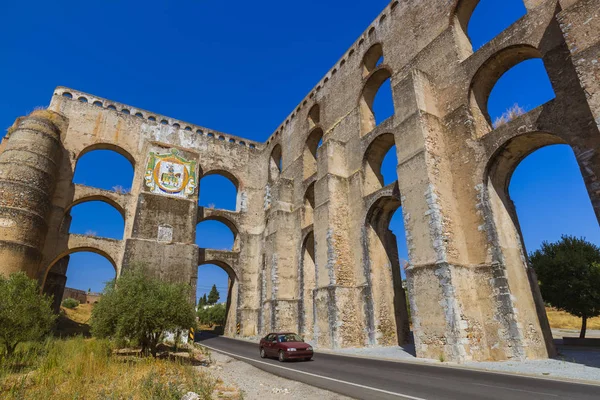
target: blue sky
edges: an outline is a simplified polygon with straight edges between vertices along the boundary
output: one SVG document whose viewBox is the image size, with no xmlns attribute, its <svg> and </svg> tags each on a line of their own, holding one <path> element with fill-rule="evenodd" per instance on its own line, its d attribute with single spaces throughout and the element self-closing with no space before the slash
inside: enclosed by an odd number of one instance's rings
<svg viewBox="0 0 600 400">
<path fill-rule="evenodd" d="M 58 2 L 1 2 L 0 14 L 20 17 L 6 19 L 0 26 L 0 53 L 3 57 L 0 66 L 0 127 L 9 127 L 14 119 L 48 103 L 54 88 L 63 85 L 169 116 L 258 141 L 265 141 L 387 4 L 388 0 L 342 0 L 290 2 L 271 0 L 248 2 L 165 1 L 91 2 L 70 0 Z M 515 202 L 528 251 L 536 250 L 543 240 L 555 241 L 564 233 L 579 235 L 600 245 L 600 231 L 572 152 L 567 146 L 552 146 L 537 151 L 520 164 L 511 182 L 510 193 Z M 489 110 L 494 118 L 516 103 L 529 110 L 552 98 L 553 94 L 541 62 L 535 60 L 521 64 L 501 78 L 490 99 Z M 115 186 L 131 187 L 133 174 L 129 163 L 114 153 L 101 151 L 86 154 L 77 166 L 74 182 L 111 189 Z M 526 13 L 521 0 L 482 0 L 469 26 L 469 34 L 476 49 Z M 123 222 L 118 212 L 101 203 L 88 203 L 73 208 L 72 232 L 122 238 Z M 68 274 L 68 286 L 84 289 L 101 290 L 104 282 L 114 277 L 114 270 L 102 257 L 87 253 L 72 254 Z M 235 187 L 223 178 L 211 176 L 201 180 L 201 205 L 228 208 L 235 208 Z M 198 227 L 198 242 L 202 247 L 229 248 L 232 241 L 232 234 L 216 222 L 207 222 Z M 199 296 L 216 283 L 224 301 L 227 282 L 226 273 L 216 266 L 204 266 L 199 269 Z M 379 122 L 392 112 L 390 91 L 384 88 L 376 99 L 375 112 Z M 397 212 L 390 227 L 398 236 L 400 258 L 407 259 L 401 215 Z M 395 180 L 395 155 L 393 150 L 384 162 L 383 171 L 387 183 Z"/>
</svg>

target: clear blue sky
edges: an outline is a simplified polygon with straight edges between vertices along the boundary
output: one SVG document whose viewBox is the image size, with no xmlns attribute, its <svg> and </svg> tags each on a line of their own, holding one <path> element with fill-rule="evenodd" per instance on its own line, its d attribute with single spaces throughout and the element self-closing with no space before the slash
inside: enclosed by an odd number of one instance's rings
<svg viewBox="0 0 600 400">
<path fill-rule="evenodd" d="M 0 65 L 0 127 L 9 127 L 15 118 L 47 104 L 55 87 L 63 85 L 169 116 L 263 142 L 324 75 L 386 5 L 388 0 L 359 1 L 355 0 L 304 1 L 299 3 L 272 0 L 249 2 L 188 1 L 184 2 L 133 1 L 123 2 L 92 2 L 71 0 L 58 3 L 45 1 L 1 2 L 0 14 L 10 16 L 0 26 L 0 53 L 3 61 Z M 516 204 L 528 251 L 536 250 L 543 240 L 555 241 L 564 233 L 580 235 L 600 245 L 600 231 L 573 155 L 568 146 L 554 146 L 540 150 L 529 157 L 518 167 L 509 189 Z M 539 60 L 521 64 L 502 78 L 492 94 L 489 106 L 492 116 L 497 116 L 516 102 L 528 110 L 552 98 L 552 90 Z M 110 189 L 115 186 L 131 187 L 132 171 L 127 161 L 109 152 L 96 152 L 85 155 L 77 167 L 75 182 Z M 469 33 L 476 49 L 526 13 L 521 0 L 482 0 L 469 27 Z M 87 203 L 74 208 L 71 232 L 121 238 L 124 224 L 118 212 L 101 203 Z M 112 267 L 102 257 L 87 253 L 72 255 L 68 273 L 68 286 L 101 291 L 104 282 L 115 276 Z M 229 182 L 211 176 L 202 180 L 200 204 L 220 208 L 235 208 L 235 190 Z M 212 222 L 199 226 L 197 242 L 203 247 L 226 248 L 231 247 L 232 235 L 222 226 Z M 199 269 L 199 294 L 206 293 L 215 282 L 224 300 L 228 277 L 219 267 L 204 266 Z M 392 112 L 390 93 L 384 89 L 376 100 L 375 110 L 379 121 Z M 398 237 L 400 258 L 407 258 L 400 211 L 390 225 Z M 392 151 L 383 166 L 386 183 L 395 180 L 395 155 Z M 102 170 L 94 167 L 103 162 Z"/>
</svg>

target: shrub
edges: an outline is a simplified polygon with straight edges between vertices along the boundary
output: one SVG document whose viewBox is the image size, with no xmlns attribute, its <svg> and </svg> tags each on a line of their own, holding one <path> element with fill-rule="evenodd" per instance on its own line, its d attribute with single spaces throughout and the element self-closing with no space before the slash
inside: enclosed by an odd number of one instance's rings
<svg viewBox="0 0 600 400">
<path fill-rule="evenodd" d="M 73 309 L 77 307 L 81 303 L 77 300 L 72 298 L 67 298 L 62 301 L 62 306 L 66 308 Z"/>
<path fill-rule="evenodd" d="M 4 346 L 8 357 L 13 354 L 18 343 L 25 341 L 37 341 L 50 330 L 56 318 L 52 310 L 53 298 L 42 295 L 36 281 L 27 277 L 25 273 L 12 273 L 8 279 L 0 274 L 0 344 Z"/>
<path fill-rule="evenodd" d="M 588 318 L 600 315 L 600 251 L 599 247 L 582 239 L 571 236 L 562 236 L 561 240 L 555 243 L 543 242 L 541 249 L 536 251 L 530 255 L 530 262 L 536 273 L 539 280 L 541 293 L 544 300 L 557 309 L 565 311 L 582 319 L 580 337 L 585 338 Z"/>
<path fill-rule="evenodd" d="M 224 325 L 226 321 L 226 304 L 216 304 L 216 305 L 198 309 L 197 315 L 198 317 L 198 321 L 203 325 L 208 325 L 211 327 L 214 325 Z"/>
<path fill-rule="evenodd" d="M 141 345 L 143 354 L 151 353 L 155 358 L 157 354 L 157 347 L 167 331 L 187 330 L 193 326 L 195 322 L 194 308 L 190 301 L 190 294 L 191 288 L 187 285 L 170 283 L 150 277 L 146 274 L 140 265 L 123 273 L 116 284 L 113 282 L 108 284 L 102 297 L 92 310 L 91 325 L 93 335 L 102 338 L 112 338 L 120 340 L 134 341 Z"/>
</svg>

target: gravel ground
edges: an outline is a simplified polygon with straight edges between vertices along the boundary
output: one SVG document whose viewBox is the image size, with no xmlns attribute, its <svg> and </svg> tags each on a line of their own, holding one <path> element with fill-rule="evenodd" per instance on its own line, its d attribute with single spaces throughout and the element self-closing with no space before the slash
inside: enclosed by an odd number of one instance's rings
<svg viewBox="0 0 600 400">
<path fill-rule="evenodd" d="M 211 355 L 213 363 L 209 368 L 210 373 L 215 377 L 223 381 L 225 386 L 234 386 L 242 391 L 244 400 L 296 399 L 299 400 L 314 399 L 325 400 L 345 400 L 350 398 L 298 382 L 282 378 L 263 371 L 244 362 L 239 361 L 227 356 L 213 351 Z"/>
<path fill-rule="evenodd" d="M 590 348 L 579 348 L 558 346 L 559 356 L 554 359 L 542 360 L 531 360 L 520 362 L 507 361 L 503 362 L 468 362 L 460 365 L 448 362 L 443 363 L 443 365 L 454 366 L 464 366 L 470 368 L 530 375 L 563 379 L 588 381 L 600 383 L 600 349 Z M 414 349 L 410 346 L 397 347 L 379 347 L 344 349 L 326 352 L 335 354 L 359 356 L 373 358 L 397 360 L 426 363 L 441 364 L 439 360 L 425 359 L 417 359 L 414 355 Z"/>
</svg>

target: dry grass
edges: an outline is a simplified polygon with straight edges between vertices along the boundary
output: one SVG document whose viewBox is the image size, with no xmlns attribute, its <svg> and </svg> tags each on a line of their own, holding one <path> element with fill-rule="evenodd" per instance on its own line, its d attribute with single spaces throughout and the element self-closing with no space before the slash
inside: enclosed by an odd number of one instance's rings
<svg viewBox="0 0 600 400">
<path fill-rule="evenodd" d="M 548 307 L 546 310 L 549 321 L 551 328 L 571 329 L 575 329 L 579 330 L 581 327 L 581 318 L 574 316 L 563 311 L 559 311 L 553 308 Z M 600 317 L 588 319 L 587 325 L 587 329 L 600 330 Z"/>
<path fill-rule="evenodd" d="M 493 124 L 494 128 L 497 128 L 507 123 L 524 114 L 525 114 L 525 110 L 517 104 L 515 104 L 508 109 L 499 117 L 495 120 Z"/>
<path fill-rule="evenodd" d="M 180 399 L 185 393 L 192 391 L 199 394 L 201 399 L 219 398 L 225 388 L 218 384 L 209 374 L 194 369 L 190 362 L 190 358 L 180 357 L 170 357 L 166 359 L 140 358 L 135 356 L 115 354 L 109 342 L 103 340 L 77 338 L 66 340 L 49 340 L 43 344 L 29 344 L 19 347 L 16 355 L 10 360 L 0 360 L 0 398 L 8 400 L 17 399 L 66 399 L 130 399 L 134 400 L 151 399 Z"/>
<path fill-rule="evenodd" d="M 78 323 L 86 324 L 90 321 L 93 306 L 90 304 L 79 304 L 76 308 L 72 309 L 64 308 L 66 307 L 61 307 L 61 309 L 65 314 L 68 318 Z"/>
</svg>

